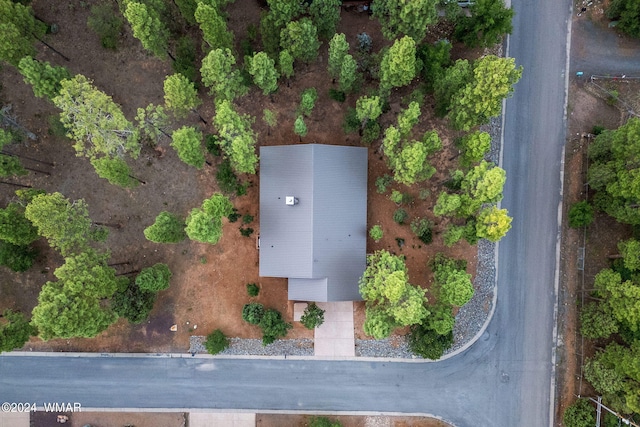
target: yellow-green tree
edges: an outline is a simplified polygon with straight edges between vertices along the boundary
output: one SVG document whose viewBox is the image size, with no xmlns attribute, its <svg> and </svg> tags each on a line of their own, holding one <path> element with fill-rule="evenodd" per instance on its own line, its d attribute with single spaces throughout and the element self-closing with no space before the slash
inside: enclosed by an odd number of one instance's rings
<svg viewBox="0 0 640 427">
<path fill-rule="evenodd" d="M 430 314 L 425 305 L 427 301 L 424 290 L 419 287 L 410 284 L 405 263 L 401 257 L 395 256 L 384 250 L 380 250 L 368 257 L 367 267 L 360 281 L 360 292 L 366 303 L 366 317 L 364 325 L 365 333 L 377 339 L 386 338 L 397 327 L 407 326 L 421 323 Z"/>
<path fill-rule="evenodd" d="M 408 85 L 412 81 L 416 75 L 416 45 L 414 40 L 408 36 L 404 36 L 403 38 L 396 40 L 392 46 L 388 49 L 383 58 L 380 65 L 380 89 L 382 93 L 388 94 L 392 88 Z"/>
<path fill-rule="evenodd" d="M 82 75 L 76 75 L 72 79 L 62 80 L 59 95 L 53 99 L 53 103 L 61 110 L 60 121 L 66 127 L 68 136 L 77 142 L 74 146 L 78 155 L 83 155 L 91 159 L 102 156 L 115 157 L 127 154 L 133 158 L 137 158 L 141 149 L 139 141 L 139 132 L 135 126 L 127 120 L 120 107 L 108 95 L 96 88 L 88 78 Z"/>
<path fill-rule="evenodd" d="M 499 241 L 511 228 L 512 218 L 508 216 L 508 211 L 505 209 L 499 209 L 495 206 L 483 209 L 478 215 L 476 225 L 476 233 L 479 238 L 484 238 L 490 241 L 495 242 Z"/>
<path fill-rule="evenodd" d="M 401 34 L 409 36 L 419 42 L 425 37 L 428 27 L 437 21 L 437 0 L 374 0 L 372 6 L 374 16 L 380 21 L 384 37 L 391 40 Z"/>
<path fill-rule="evenodd" d="M 472 79 L 452 96 L 448 116 L 455 129 L 468 131 L 474 126 L 487 123 L 491 118 L 500 115 L 503 100 L 512 94 L 514 85 L 518 82 L 522 74 L 522 67 L 516 67 L 514 58 L 503 58 L 491 55 L 487 55 L 473 62 Z"/>
</svg>

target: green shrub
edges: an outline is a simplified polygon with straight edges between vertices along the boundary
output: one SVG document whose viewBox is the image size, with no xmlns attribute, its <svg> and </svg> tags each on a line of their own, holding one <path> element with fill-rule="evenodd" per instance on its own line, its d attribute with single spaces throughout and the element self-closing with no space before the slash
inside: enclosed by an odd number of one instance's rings
<svg viewBox="0 0 640 427">
<path fill-rule="evenodd" d="M 317 100 L 318 96 L 317 92 L 315 88 L 307 88 L 302 92 L 301 97 L 301 101 L 299 111 L 299 113 L 305 116 L 309 117 L 314 107 Z"/>
<path fill-rule="evenodd" d="M 573 228 L 579 228 L 590 225 L 594 219 L 594 210 L 592 206 L 586 201 L 582 201 L 574 204 L 571 207 L 568 214 L 569 226 Z"/>
<path fill-rule="evenodd" d="M 249 303 L 244 305 L 242 315 L 243 320 L 251 324 L 257 325 L 260 324 L 261 320 L 265 313 L 265 310 L 263 305 L 259 303 Z"/>
<path fill-rule="evenodd" d="M 444 243 L 447 247 L 451 247 L 456 243 L 464 238 L 465 230 L 465 226 L 457 226 L 451 224 L 450 223 L 445 232 L 444 237 Z"/>
<path fill-rule="evenodd" d="M 580 398 L 566 409 L 563 418 L 563 423 L 565 427 L 592 427 L 596 424 L 595 413 L 595 408 L 590 404 L 588 400 L 584 398 Z"/>
<path fill-rule="evenodd" d="M 345 116 L 343 125 L 343 129 L 345 133 L 354 133 L 360 131 L 361 123 L 357 116 L 356 110 L 353 108 L 348 108 Z"/>
<path fill-rule="evenodd" d="M 411 326 L 408 338 L 409 347 L 412 352 L 417 355 L 427 359 L 436 360 L 442 357 L 444 351 L 450 348 L 453 343 L 453 334 L 450 332 L 444 335 L 440 335 L 434 330 L 419 324 Z"/>
<path fill-rule="evenodd" d="M 259 295 L 260 289 L 258 285 L 254 283 L 250 283 L 246 285 L 247 292 L 250 297 L 256 297 Z"/>
<path fill-rule="evenodd" d="M 131 323 L 136 324 L 140 323 L 147 319 L 154 305 L 156 298 L 156 292 L 146 291 L 142 290 L 135 282 L 130 281 L 125 288 L 116 292 L 113 296 L 111 302 L 111 307 L 118 316 L 125 318 Z"/>
<path fill-rule="evenodd" d="M 363 131 L 361 139 L 363 143 L 369 144 L 378 139 L 380 135 L 381 129 L 380 124 L 375 121 L 369 121 L 365 127 Z"/>
<path fill-rule="evenodd" d="M 397 204 L 398 204 L 402 203 L 403 195 L 400 191 L 394 189 L 389 197 L 391 201 Z"/>
<path fill-rule="evenodd" d="M 329 419 L 329 418 L 321 416 L 316 416 L 318 417 L 313 417 L 309 422 L 308 426 L 311 427 L 342 427 L 342 425 L 339 421 L 334 422 Z"/>
<path fill-rule="evenodd" d="M 259 326 L 262 330 L 263 334 L 262 342 L 265 346 L 274 342 L 278 338 L 285 337 L 289 329 L 291 329 L 292 325 L 284 321 L 280 312 L 274 309 L 266 309 L 259 322 Z"/>
<path fill-rule="evenodd" d="M 167 289 L 169 286 L 172 274 L 168 266 L 162 263 L 158 263 L 150 267 L 145 268 L 136 276 L 135 283 L 142 291 L 156 292 Z"/>
<path fill-rule="evenodd" d="M 241 214 L 239 214 L 236 208 L 233 208 L 233 210 L 231 214 L 229 214 L 228 218 L 229 222 L 234 223 L 238 221 L 238 220 L 241 216 Z"/>
<path fill-rule="evenodd" d="M 393 182 L 393 178 L 389 175 L 386 174 L 382 176 L 377 178 L 376 179 L 375 184 L 377 192 L 380 194 L 384 194 L 387 190 L 387 187 Z"/>
<path fill-rule="evenodd" d="M 408 217 L 408 213 L 404 209 L 400 208 L 394 212 L 393 217 L 394 222 L 398 223 L 399 224 L 403 224 L 407 218 Z"/>
<path fill-rule="evenodd" d="M 415 218 L 411 223 L 410 228 L 419 239 L 419 240 L 426 244 L 430 244 L 432 241 L 432 231 L 433 223 L 425 218 Z"/>
<path fill-rule="evenodd" d="M 212 333 L 208 335 L 204 345 L 207 350 L 209 354 L 215 355 L 223 351 L 229 347 L 229 340 L 220 329 L 215 329 Z"/>
<path fill-rule="evenodd" d="M 239 181 L 228 159 L 224 159 L 218 167 L 218 170 L 216 174 L 216 179 L 221 191 L 225 193 L 234 193 L 238 194 L 243 186 Z"/>
<path fill-rule="evenodd" d="M 341 91 L 334 89 L 330 89 L 329 92 L 329 97 L 334 100 L 341 103 L 345 102 L 346 98 L 346 94 L 342 91 Z"/>
<path fill-rule="evenodd" d="M 412 198 L 409 194 L 403 193 L 397 190 L 392 190 L 392 194 L 390 196 L 390 200 L 397 204 L 407 204 L 411 202 Z"/>
<path fill-rule="evenodd" d="M 8 242 L 0 241 L 0 265 L 5 266 L 16 272 L 24 272 L 31 268 L 38 252 L 35 249 L 28 246 L 20 246 L 9 243 Z"/>
<path fill-rule="evenodd" d="M 306 328 L 311 330 L 316 328 L 323 324 L 324 320 L 324 315 L 325 311 L 319 308 L 314 302 L 308 304 L 303 313 L 300 319 L 301 324 Z"/>
<path fill-rule="evenodd" d="M 246 225 L 247 224 L 251 224 L 249 223 L 253 222 L 254 218 L 253 216 L 249 214 L 244 214 L 242 218 L 242 223 Z"/>
<path fill-rule="evenodd" d="M 597 136 L 599 135 L 607 129 L 604 126 L 600 125 L 594 125 L 591 131 L 591 133 Z"/>
<path fill-rule="evenodd" d="M 244 228 L 242 227 L 238 230 L 240 230 L 240 234 L 244 237 L 250 237 L 254 231 L 254 229 L 249 227 L 248 228 Z"/>
<path fill-rule="evenodd" d="M 376 242 L 378 242 L 382 239 L 383 235 L 383 230 L 381 226 L 379 225 L 374 225 L 369 231 L 369 236 Z"/>
<path fill-rule="evenodd" d="M 88 27 L 96 33 L 97 33 L 100 38 L 102 46 L 109 49 L 115 49 L 123 26 L 123 21 L 118 15 L 110 3 L 105 3 L 92 6 L 90 12 L 87 23 Z"/>
<path fill-rule="evenodd" d="M 13 310 L 5 310 L 1 313 L 6 322 L 0 325 L 0 353 L 20 348 L 29 340 L 30 336 L 34 336 L 38 334 L 37 329 L 33 326 L 31 324 L 22 313 L 11 311 Z"/>
</svg>

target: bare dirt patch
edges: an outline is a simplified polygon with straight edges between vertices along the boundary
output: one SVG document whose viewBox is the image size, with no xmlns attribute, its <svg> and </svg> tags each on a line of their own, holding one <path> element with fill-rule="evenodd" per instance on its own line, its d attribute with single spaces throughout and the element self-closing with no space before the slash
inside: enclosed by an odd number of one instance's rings
<svg viewBox="0 0 640 427">
<path fill-rule="evenodd" d="M 109 412 L 75 412 L 73 413 L 37 412 L 31 414 L 31 427 L 59 427 L 61 424 L 55 421 L 58 415 L 66 415 L 69 419 L 68 423 L 62 424 L 71 427 L 82 427 L 88 425 L 95 427 L 117 427 L 124 426 L 147 427 L 186 427 L 188 414 L 182 413 L 137 413 L 125 412 L 121 413 Z"/>
<path fill-rule="evenodd" d="M 446 427 L 450 425 L 436 419 L 425 417 L 400 417 L 378 416 L 331 416 L 327 417 L 333 421 L 338 421 L 345 427 Z M 306 415 L 261 414 L 257 414 L 256 421 L 256 427 L 279 427 L 283 426 L 300 427 L 307 426 L 312 416 Z"/>
</svg>

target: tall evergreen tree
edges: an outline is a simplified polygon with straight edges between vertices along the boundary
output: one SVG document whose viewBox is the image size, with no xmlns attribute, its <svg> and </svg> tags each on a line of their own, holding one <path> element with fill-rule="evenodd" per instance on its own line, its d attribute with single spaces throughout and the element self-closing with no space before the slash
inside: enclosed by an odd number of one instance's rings
<svg viewBox="0 0 640 427">
<path fill-rule="evenodd" d="M 233 33 L 228 30 L 226 20 L 220 13 L 217 8 L 210 5 L 204 2 L 198 2 L 195 12 L 195 19 L 198 23 L 203 33 L 203 39 L 211 49 L 233 49 Z"/>
<path fill-rule="evenodd" d="M 190 112 L 194 112 L 202 102 L 199 98 L 194 84 L 186 77 L 180 73 L 176 73 L 166 77 L 163 84 L 164 90 L 164 98 L 166 107 L 171 110 L 179 118 L 184 118 Z"/>
<path fill-rule="evenodd" d="M 61 80 L 70 79 L 71 75 L 65 67 L 53 66 L 48 62 L 41 62 L 27 55 L 21 59 L 18 65 L 18 69 L 23 76 L 25 81 L 31 85 L 35 95 L 39 97 L 44 97 L 51 99 L 58 95 L 61 88 Z"/>
<path fill-rule="evenodd" d="M 74 78 L 62 81 L 59 95 L 53 99 L 54 104 L 61 109 L 60 120 L 68 131 L 67 135 L 77 142 L 74 147 L 79 155 L 84 155 L 92 159 L 102 155 L 110 157 L 120 156 L 127 154 L 136 159 L 140 153 L 139 132 L 126 118 L 120 107 L 107 95 L 93 86 L 91 81 L 82 75 L 76 75 Z"/>
<path fill-rule="evenodd" d="M 130 23 L 134 36 L 140 40 L 144 48 L 151 52 L 153 55 L 163 59 L 167 57 L 167 51 L 169 35 L 169 31 L 162 20 L 159 12 L 151 5 L 134 1 L 127 1 L 124 16 Z"/>
</svg>

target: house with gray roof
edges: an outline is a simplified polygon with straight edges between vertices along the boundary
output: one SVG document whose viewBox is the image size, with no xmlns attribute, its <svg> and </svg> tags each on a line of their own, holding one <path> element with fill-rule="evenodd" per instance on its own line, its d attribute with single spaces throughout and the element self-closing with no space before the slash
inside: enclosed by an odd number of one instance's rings
<svg viewBox="0 0 640 427">
<path fill-rule="evenodd" d="M 366 267 L 367 149 L 363 147 L 336 146 L 317 144 L 260 147 L 260 211 L 259 276 L 288 278 L 288 296 L 290 300 L 323 302 L 362 300 L 358 288 L 358 282 Z"/>
</svg>

